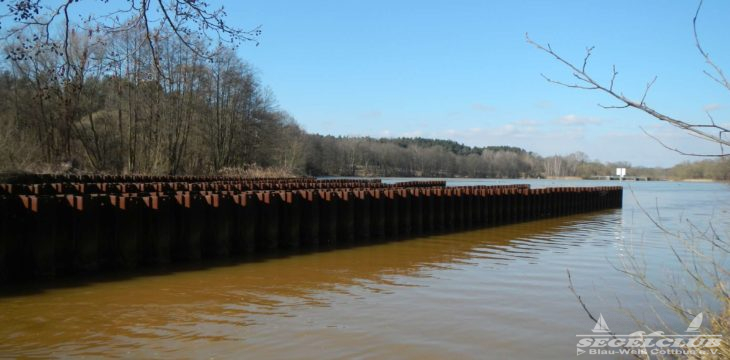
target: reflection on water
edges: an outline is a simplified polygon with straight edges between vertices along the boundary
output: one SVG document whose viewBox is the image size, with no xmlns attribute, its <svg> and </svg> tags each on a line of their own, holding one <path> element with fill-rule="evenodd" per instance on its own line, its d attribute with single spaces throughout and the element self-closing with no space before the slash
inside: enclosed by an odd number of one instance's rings
<svg viewBox="0 0 730 360">
<path fill-rule="evenodd" d="M 33 294 L 0 297 L 0 356 L 34 356 L 203 357 L 288 357 L 307 358 L 378 357 L 425 358 L 461 357 L 478 358 L 565 358 L 575 353 L 575 334 L 583 333 L 592 326 L 568 290 L 565 270 L 571 268 L 577 287 L 585 292 L 586 300 L 603 312 L 612 328 L 631 328 L 632 324 L 621 317 L 615 302 L 616 296 L 640 309 L 646 295 L 611 267 L 611 262 L 623 255 L 626 238 L 640 237 L 645 247 L 663 249 L 664 238 L 655 234 L 626 198 L 624 209 L 417 239 L 249 262 L 241 264 L 48 290 Z M 674 209 L 675 200 L 669 200 L 665 216 L 670 219 L 680 212 L 727 211 L 721 208 L 707 209 L 707 204 L 687 207 L 705 187 L 686 195 L 685 206 Z M 663 191 L 661 186 L 638 191 L 647 200 Z"/>
</svg>

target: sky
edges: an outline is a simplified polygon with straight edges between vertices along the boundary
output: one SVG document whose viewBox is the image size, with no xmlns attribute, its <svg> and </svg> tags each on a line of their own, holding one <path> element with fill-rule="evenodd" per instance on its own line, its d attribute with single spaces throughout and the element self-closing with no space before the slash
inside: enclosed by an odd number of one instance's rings
<svg viewBox="0 0 730 360">
<path fill-rule="evenodd" d="M 661 112 L 692 123 L 706 122 L 708 110 L 718 123 L 730 124 L 730 93 L 702 73 L 709 69 L 696 49 L 692 32 L 692 23 L 697 1 L 412 1 L 404 0 L 296 1 L 268 0 L 264 1 L 210 1 L 212 6 L 224 5 L 230 24 L 247 30 L 261 25 L 260 45 L 242 44 L 237 53 L 255 69 L 262 83 L 273 92 L 282 110 L 288 111 L 307 132 L 321 134 L 384 137 L 419 137 L 450 139 L 472 146 L 516 146 L 546 156 L 580 151 L 599 161 L 624 161 L 643 166 L 668 166 L 694 159 L 671 152 L 642 132 L 642 128 L 668 145 L 690 152 L 718 153 L 720 147 L 692 137 L 634 109 L 603 109 L 597 104 L 614 105 L 607 94 L 562 87 L 543 80 L 541 73 L 558 80 L 571 81 L 572 75 L 562 64 L 525 42 L 525 33 L 538 43 L 550 43 L 553 49 L 569 60 L 581 64 L 587 46 L 595 46 L 587 69 L 598 81 L 609 82 L 613 64 L 619 72 L 615 87 L 629 97 L 640 99 L 647 82 L 657 75 L 657 80 L 646 98 L 647 104 Z M 704 46 L 716 63 L 730 70 L 730 49 L 727 45 L 729 1 L 705 0 L 698 22 L 698 32 Z"/>
</svg>

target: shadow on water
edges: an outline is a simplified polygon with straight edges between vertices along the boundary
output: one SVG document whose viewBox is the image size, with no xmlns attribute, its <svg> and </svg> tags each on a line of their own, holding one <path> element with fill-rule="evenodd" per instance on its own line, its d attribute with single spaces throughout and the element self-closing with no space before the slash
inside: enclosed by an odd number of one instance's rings
<svg viewBox="0 0 730 360">
<path fill-rule="evenodd" d="M 621 209 L 612 209 L 590 213 L 460 232 L 386 241 L 361 242 L 348 244 L 323 245 L 237 256 L 223 259 L 207 259 L 200 261 L 170 264 L 127 271 L 109 272 L 68 276 L 50 280 L 38 280 L 27 283 L 10 283 L 0 288 L 0 298 L 8 297 L 29 296 L 50 290 L 82 287 L 111 282 L 128 281 L 150 276 L 173 276 L 180 273 L 222 269 L 234 270 L 242 265 L 268 262 L 300 256 L 314 256 L 318 258 L 328 258 L 327 253 L 335 252 L 334 257 L 338 259 L 356 257 L 370 261 L 374 258 L 392 260 L 381 272 L 374 269 L 375 274 L 385 271 L 404 274 L 436 264 L 459 263 L 467 259 L 483 257 L 498 260 L 508 260 L 512 258 L 531 258 L 531 253 L 548 248 L 559 250 L 569 246 L 579 246 L 580 242 L 571 237 L 561 238 L 560 234 L 565 228 L 578 225 L 587 226 L 598 220 L 600 226 L 606 226 L 605 221 L 619 221 Z M 525 242 L 534 244 L 525 247 Z"/>
<path fill-rule="evenodd" d="M 0 354 L 39 356 L 62 354 L 66 356 L 101 356 L 112 351 L 132 351 L 136 347 L 163 349 L 172 353 L 179 353 L 182 345 L 197 343 L 240 344 L 253 326 L 271 323 L 272 317 L 303 316 L 295 310 L 333 307 L 333 294 L 366 301 L 374 296 L 391 294 L 398 288 L 417 288 L 426 285 L 435 272 L 453 269 L 467 269 L 477 264 L 500 267 L 516 261 L 531 262 L 543 252 L 563 252 L 590 242 L 592 246 L 610 246 L 610 237 L 591 237 L 590 232 L 620 227 L 621 210 L 607 210 L 600 212 L 392 242 L 280 253 L 221 262 L 170 267 L 152 272 L 93 277 L 41 284 L 6 291 L 0 299 Z M 567 232 L 574 233 L 571 237 L 562 236 Z"/>
</svg>

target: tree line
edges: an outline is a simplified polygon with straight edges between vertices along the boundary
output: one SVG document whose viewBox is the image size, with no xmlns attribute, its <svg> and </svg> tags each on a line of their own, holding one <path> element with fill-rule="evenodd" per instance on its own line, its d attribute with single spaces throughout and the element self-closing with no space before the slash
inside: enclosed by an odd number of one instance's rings
<svg viewBox="0 0 730 360">
<path fill-rule="evenodd" d="M 517 147 L 501 146 L 471 147 L 450 140 L 415 138 L 395 138 L 341 137 L 303 134 L 301 163 L 297 169 L 299 173 L 318 176 L 332 175 L 339 176 L 397 176 L 499 178 L 533 178 L 566 177 L 586 178 L 613 175 L 617 167 L 626 167 L 629 175 L 661 180 L 699 179 L 730 180 L 730 159 L 716 159 L 682 163 L 669 168 L 633 166 L 628 162 L 603 162 L 591 159 L 581 151 L 565 155 L 542 156 Z"/>
<path fill-rule="evenodd" d="M 71 31 L 66 52 L 44 51 L 43 43 L 18 40 L 5 46 L 6 60 L 0 78 L 0 143 L 3 152 L 0 162 L 5 169 L 33 169 L 42 165 L 53 167 L 58 164 L 88 171 L 115 173 L 211 173 L 227 167 L 256 163 L 264 167 L 281 165 L 288 166 L 293 148 L 289 138 L 301 132 L 291 117 L 279 109 L 271 93 L 263 87 L 251 68 L 231 48 L 221 47 L 204 56 L 187 46 L 178 38 L 160 29 L 154 43 L 155 54 L 145 45 L 148 36 L 141 24 L 130 24 L 126 31 L 106 33 Z M 22 37 L 36 37 L 35 31 L 27 30 Z M 20 53 L 18 47 L 27 47 Z"/>
</svg>

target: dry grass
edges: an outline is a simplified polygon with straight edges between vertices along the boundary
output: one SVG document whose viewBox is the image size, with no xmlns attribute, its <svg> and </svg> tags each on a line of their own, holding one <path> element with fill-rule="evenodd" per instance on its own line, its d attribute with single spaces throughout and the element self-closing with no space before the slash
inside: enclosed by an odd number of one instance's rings
<svg viewBox="0 0 730 360">
<path fill-rule="evenodd" d="M 633 318 L 640 328 L 648 333 L 659 331 L 669 335 L 686 335 L 677 332 L 667 324 L 672 313 L 688 325 L 700 312 L 704 315 L 705 322 L 700 329 L 700 335 L 721 335 L 722 339 L 718 347 L 699 348 L 703 351 L 692 354 L 672 354 L 634 355 L 637 359 L 696 359 L 701 360 L 730 359 L 730 267 L 730 233 L 716 228 L 711 219 L 707 225 L 699 226 L 688 219 L 681 220 L 687 227 L 681 230 L 670 230 L 636 201 L 643 214 L 665 235 L 668 244 L 675 256 L 675 264 L 667 264 L 666 267 L 677 267 L 683 270 L 683 275 L 657 280 L 647 274 L 646 256 L 629 241 L 622 244 L 627 251 L 619 264 L 614 265 L 617 270 L 623 273 L 643 288 L 657 300 L 658 309 L 653 309 L 657 317 L 656 321 L 647 322 L 644 317 L 639 317 L 630 310 L 625 309 L 629 317 Z M 595 321 L 595 316 L 575 290 L 568 271 L 570 288 L 589 317 Z M 683 350 L 692 350 L 686 346 Z"/>
<path fill-rule="evenodd" d="M 710 334 L 721 335 L 723 339 L 718 349 L 718 354 L 704 357 L 700 359 L 730 359 L 730 299 L 726 298 L 724 302 L 724 311 L 718 313 L 714 316 L 710 318 Z"/>
<path fill-rule="evenodd" d="M 254 164 L 244 167 L 227 167 L 218 171 L 218 175 L 237 176 L 244 178 L 280 178 L 295 177 L 296 175 L 292 171 L 287 169 L 274 167 L 264 168 Z"/>
<path fill-rule="evenodd" d="M 37 162 L 35 163 L 26 165 L 21 168 L 8 168 L 0 170 L 0 182 L 12 182 L 13 179 L 22 179 L 29 175 L 44 174 L 74 174 L 78 175 L 91 174 L 107 174 L 104 172 L 79 170 L 70 163 L 49 164 Z M 236 176 L 243 178 L 288 178 L 297 176 L 294 172 L 283 168 L 271 167 L 273 168 L 264 168 L 254 164 L 246 167 L 234 167 L 224 168 L 218 171 L 217 175 Z M 147 174 L 138 174 L 142 176 Z"/>
<path fill-rule="evenodd" d="M 3 167 L 0 171 L 0 182 L 12 182 L 16 180 L 22 181 L 26 181 L 27 177 L 40 174 L 51 174 L 55 175 L 66 174 L 76 174 L 78 175 L 90 173 L 91 172 L 85 172 L 75 168 L 69 163 L 64 163 L 52 164 L 40 162 L 33 163 L 28 163 L 21 166 L 9 166 Z"/>
</svg>

